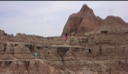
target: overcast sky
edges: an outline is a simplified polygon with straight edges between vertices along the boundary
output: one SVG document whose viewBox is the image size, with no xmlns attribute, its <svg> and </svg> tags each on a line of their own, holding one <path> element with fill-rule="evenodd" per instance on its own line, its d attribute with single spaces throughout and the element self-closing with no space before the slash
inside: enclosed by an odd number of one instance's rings
<svg viewBox="0 0 128 74">
<path fill-rule="evenodd" d="M 51 36 L 60 36 L 67 21 L 70 14 L 71 15 L 73 13 L 77 13 L 81 8 L 83 4 L 87 4 L 90 8 L 92 8 L 96 16 L 99 16 L 104 19 L 109 15 L 119 16 L 126 22 L 128 22 L 128 1 L 0 1 L 0 29 L 5 31 L 6 33 L 16 35 L 16 33 L 22 33 L 42 36 L 46 37 Z"/>
</svg>

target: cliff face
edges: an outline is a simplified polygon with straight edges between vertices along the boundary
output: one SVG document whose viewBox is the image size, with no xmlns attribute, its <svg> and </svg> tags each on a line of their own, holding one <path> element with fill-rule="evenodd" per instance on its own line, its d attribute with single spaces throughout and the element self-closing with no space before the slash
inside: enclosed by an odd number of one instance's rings
<svg viewBox="0 0 128 74">
<path fill-rule="evenodd" d="M 83 6 L 79 12 L 71 15 L 70 16 L 64 28 L 63 33 L 68 33 L 70 36 L 73 32 L 74 33 L 78 35 L 82 35 L 87 32 L 97 30 L 99 27 L 102 21 L 102 19 L 98 17 L 97 18 L 93 12 L 94 11 L 87 6 L 88 5 L 83 5 Z"/>
<path fill-rule="evenodd" d="M 67 45 L 47 45 L 34 43 L 18 42 L 0 42 L 0 74 L 101 74 L 108 74 L 110 73 L 115 74 L 120 73 L 127 74 L 128 72 L 128 67 L 127 69 L 128 63 L 127 64 L 128 56 L 128 46 L 124 44 L 127 44 L 128 42 L 127 41 L 123 41 L 123 39 L 127 40 L 128 35 L 123 36 L 119 35 L 110 35 L 104 35 L 102 36 L 100 42 L 102 43 L 101 47 L 97 38 L 100 35 L 94 36 L 93 35 L 94 38 L 92 40 L 92 36 L 87 38 L 87 40 L 83 46 L 74 45 L 76 46 Z M 33 55 L 35 52 L 36 52 L 38 53 L 38 57 L 36 58 L 35 59 Z M 119 42 L 116 42 L 116 40 L 112 39 L 116 36 L 117 36 Z M 108 41 L 107 39 L 111 40 L 112 41 Z"/>
<path fill-rule="evenodd" d="M 68 19 L 66 24 L 63 30 L 63 33 L 61 34 L 68 33 L 68 35 L 72 35 L 70 34 L 74 33 L 78 36 L 82 36 L 86 34 L 85 33 L 97 31 L 103 29 L 107 26 L 110 26 L 108 27 L 112 26 L 114 29 L 115 27 L 114 31 L 116 31 L 116 29 L 123 30 L 124 29 L 128 28 L 126 25 L 127 25 L 127 23 L 123 21 L 120 17 L 112 16 L 108 16 L 104 19 L 102 19 L 94 14 L 92 9 L 90 9 L 87 5 L 83 5 L 83 6 L 79 12 L 77 13 L 73 13 L 75 14 L 70 15 L 69 19 Z M 105 28 L 108 29 L 108 28 L 109 27 Z"/>
<path fill-rule="evenodd" d="M 91 9 L 86 5 L 84 5 L 78 13 L 73 14 L 69 17 L 69 21 L 67 21 L 64 31 L 64 34 L 66 31 L 69 35 L 73 33 L 74 33 L 79 36 L 71 36 L 66 42 L 64 41 L 59 37 L 47 37 L 47 38 L 39 36 L 32 35 L 28 35 L 19 33 L 16 36 L 10 35 L 1 30 L 0 31 L 0 74 L 128 74 L 128 28 L 127 23 L 123 21 L 120 17 L 110 16 L 106 17 L 103 21 L 100 17 L 96 17 Z M 35 53 L 39 53 L 36 59 L 34 55 Z"/>
</svg>

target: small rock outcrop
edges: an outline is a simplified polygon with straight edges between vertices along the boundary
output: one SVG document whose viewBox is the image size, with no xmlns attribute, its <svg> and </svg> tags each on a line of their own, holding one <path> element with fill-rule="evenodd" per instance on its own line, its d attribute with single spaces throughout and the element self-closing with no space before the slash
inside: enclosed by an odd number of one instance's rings
<svg viewBox="0 0 128 74">
<path fill-rule="evenodd" d="M 2 35 L 6 35 L 6 33 L 2 30 L 0 30 L 0 37 Z"/>
</svg>

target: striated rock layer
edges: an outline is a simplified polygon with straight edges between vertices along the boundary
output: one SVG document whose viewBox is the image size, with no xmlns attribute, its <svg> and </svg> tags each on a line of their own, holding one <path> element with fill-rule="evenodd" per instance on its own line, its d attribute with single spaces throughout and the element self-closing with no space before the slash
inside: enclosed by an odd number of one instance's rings
<svg viewBox="0 0 128 74">
<path fill-rule="evenodd" d="M 104 20 L 100 18 L 95 16 L 92 10 L 87 5 L 83 5 L 83 6 L 79 12 L 71 15 L 65 26 L 64 31 L 63 33 L 67 33 L 70 35 L 73 33 L 78 36 L 69 36 L 67 41 L 62 40 L 61 37 L 44 37 L 32 35 L 28 35 L 19 33 L 16 36 L 10 35 L 6 33 L 2 30 L 0 30 L 0 74 L 128 74 L 128 29 L 126 23 L 119 17 L 113 16 L 109 16 L 104 19 Z M 35 53 L 38 53 L 37 59 L 34 55 Z"/>
<path fill-rule="evenodd" d="M 99 18 L 101 17 L 95 16 L 96 15 L 92 12 L 94 11 L 86 5 L 83 5 L 81 9 L 78 13 L 75 13 L 69 16 L 69 18 L 66 23 L 65 28 L 64 26 L 63 33 L 61 34 L 68 33 L 66 34 L 70 35 L 74 34 L 78 36 L 82 36 L 89 32 L 102 30 L 105 29 L 103 30 L 109 29 L 114 28 L 113 31 L 121 30 L 119 31 L 122 31 L 125 27 L 125 30 L 128 28 L 127 23 L 123 21 L 120 17 L 112 16 L 108 16 L 104 19 Z M 109 30 L 111 31 L 113 30 Z"/>
</svg>

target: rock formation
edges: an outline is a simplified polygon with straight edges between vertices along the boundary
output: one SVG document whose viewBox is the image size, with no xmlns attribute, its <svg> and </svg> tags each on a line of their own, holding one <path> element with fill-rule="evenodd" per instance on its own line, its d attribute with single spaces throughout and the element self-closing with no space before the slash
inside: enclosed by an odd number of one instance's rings
<svg viewBox="0 0 128 74">
<path fill-rule="evenodd" d="M 10 35 L 6 33 L 2 30 L 0 30 L 0 74 L 128 74 L 128 28 L 127 23 L 123 21 L 120 17 L 112 16 L 107 16 L 104 20 L 99 17 L 96 17 L 93 12 L 87 5 L 83 5 L 83 6 L 79 12 L 71 15 L 68 20 L 64 28 L 64 32 L 62 33 L 67 33 L 70 35 L 73 33 L 77 35 L 78 36 L 71 36 L 66 42 L 59 37 L 44 37 L 32 35 L 28 35 L 19 33 L 16 36 Z M 39 54 L 38 55 L 37 58 L 34 57 L 35 52 Z"/>
<path fill-rule="evenodd" d="M 86 34 L 84 33 L 92 32 L 93 30 L 93 32 L 102 30 L 109 29 L 110 32 L 110 29 L 114 31 L 116 32 L 117 30 L 120 31 L 118 30 L 122 31 L 126 31 L 128 27 L 127 28 L 127 23 L 123 21 L 120 17 L 112 16 L 108 16 L 104 19 L 102 19 L 94 14 L 92 9 L 90 9 L 87 5 L 83 5 L 83 6 L 79 12 L 77 13 L 75 13 L 69 16 L 69 20 L 68 18 L 66 25 L 65 26 L 62 34 L 67 33 L 69 34 L 67 35 L 71 35 L 72 33 L 78 36 L 82 36 Z M 112 26 L 112 29 L 111 28 Z"/>
<path fill-rule="evenodd" d="M 87 32 L 97 30 L 101 24 L 102 20 L 102 19 L 96 16 L 95 15 L 93 12 L 93 10 L 88 7 L 88 6 L 84 4 L 80 11 L 77 13 L 75 13 L 69 16 L 69 18 L 64 28 L 63 33 L 68 33 L 70 36 L 73 32 L 74 33 L 78 35 L 82 35 Z"/>
<path fill-rule="evenodd" d="M 127 23 L 120 18 L 121 17 L 111 16 L 107 16 L 103 22 L 102 21 L 101 29 L 104 30 L 105 30 L 109 32 L 116 32 L 114 33 L 124 32 L 128 31 L 128 27 Z"/>
</svg>

